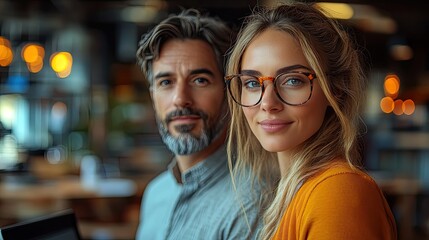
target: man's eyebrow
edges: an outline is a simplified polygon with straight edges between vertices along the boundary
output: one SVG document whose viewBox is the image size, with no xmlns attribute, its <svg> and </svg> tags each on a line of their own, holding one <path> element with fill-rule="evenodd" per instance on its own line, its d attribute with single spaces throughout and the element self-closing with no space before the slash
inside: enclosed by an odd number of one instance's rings
<svg viewBox="0 0 429 240">
<path fill-rule="evenodd" d="M 162 78 L 164 77 L 168 77 L 172 75 L 172 73 L 170 72 L 161 72 L 157 73 L 154 77 L 154 79 Z"/>
<path fill-rule="evenodd" d="M 203 74 L 207 74 L 213 76 L 214 76 L 214 73 L 210 70 L 205 68 L 201 68 L 199 69 L 195 69 L 190 71 L 190 75 Z"/>
<path fill-rule="evenodd" d="M 205 68 L 201 68 L 199 69 L 195 69 L 190 71 L 190 75 L 205 74 L 207 74 L 211 76 L 214 76 L 214 73 L 210 70 Z M 171 73 L 173 72 L 158 72 L 154 77 L 154 79 L 164 78 L 165 77 L 169 77 L 175 74 Z"/>
</svg>

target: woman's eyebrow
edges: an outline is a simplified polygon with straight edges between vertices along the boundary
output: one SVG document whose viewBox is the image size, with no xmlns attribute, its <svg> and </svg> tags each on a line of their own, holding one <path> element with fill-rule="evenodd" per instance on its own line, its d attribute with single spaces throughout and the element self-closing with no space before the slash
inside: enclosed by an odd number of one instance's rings
<svg viewBox="0 0 429 240">
<path fill-rule="evenodd" d="M 298 69 L 305 69 L 310 71 L 312 70 L 308 67 L 298 64 L 290 66 L 289 66 L 278 69 L 276 72 L 277 75 L 283 73 L 291 71 Z M 256 76 L 260 76 L 262 75 L 259 71 L 253 70 L 242 69 L 240 73 L 243 74 Z"/>
<path fill-rule="evenodd" d="M 289 66 L 282 68 L 278 69 L 276 72 L 277 75 L 283 73 L 291 71 L 298 69 L 305 69 L 310 71 L 312 70 L 308 67 L 298 64 L 290 66 Z"/>
<path fill-rule="evenodd" d="M 243 69 L 245 70 L 241 70 L 240 73 L 241 74 L 249 75 L 258 76 L 262 75 L 259 71 L 253 70 L 249 70 Z"/>
</svg>

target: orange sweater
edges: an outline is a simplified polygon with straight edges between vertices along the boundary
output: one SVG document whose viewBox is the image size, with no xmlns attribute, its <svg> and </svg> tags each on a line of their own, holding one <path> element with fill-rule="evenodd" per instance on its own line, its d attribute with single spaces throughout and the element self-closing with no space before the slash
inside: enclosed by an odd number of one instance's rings
<svg viewBox="0 0 429 240">
<path fill-rule="evenodd" d="M 306 181 L 297 192 L 291 202 L 282 218 L 273 240 L 315 239 L 320 240 L 341 240 L 345 239 L 350 240 L 378 240 L 397 239 L 396 224 L 390 208 L 381 191 L 373 179 L 368 175 L 360 171 L 354 171 L 345 163 L 339 163 L 311 178 Z"/>
</svg>

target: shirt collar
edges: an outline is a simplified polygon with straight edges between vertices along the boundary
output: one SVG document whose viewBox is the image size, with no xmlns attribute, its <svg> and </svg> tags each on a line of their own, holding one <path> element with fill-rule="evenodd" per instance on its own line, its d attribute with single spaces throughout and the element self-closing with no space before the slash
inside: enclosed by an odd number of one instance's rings
<svg viewBox="0 0 429 240">
<path fill-rule="evenodd" d="M 225 144 L 223 145 L 211 155 L 207 158 L 197 164 L 186 171 L 182 173 L 180 173 L 177 163 L 177 160 L 174 158 L 172 162 L 169 164 L 168 168 L 175 178 L 178 183 L 183 183 L 183 185 L 192 184 L 198 184 L 206 182 L 209 179 L 215 174 L 220 174 L 224 171 L 228 171 L 226 148 Z"/>
</svg>

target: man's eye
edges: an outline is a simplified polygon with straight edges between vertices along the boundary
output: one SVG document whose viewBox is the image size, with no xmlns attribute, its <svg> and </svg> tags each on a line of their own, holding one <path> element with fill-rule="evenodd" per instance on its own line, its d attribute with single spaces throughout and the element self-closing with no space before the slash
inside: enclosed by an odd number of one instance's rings
<svg viewBox="0 0 429 240">
<path fill-rule="evenodd" d="M 196 85 L 203 86 L 207 85 L 209 82 L 206 78 L 198 78 L 194 79 L 194 82 Z"/>
<path fill-rule="evenodd" d="M 166 79 L 164 80 L 162 80 L 158 81 L 158 86 L 163 87 L 163 86 L 167 86 L 171 84 L 171 81 Z"/>
</svg>

